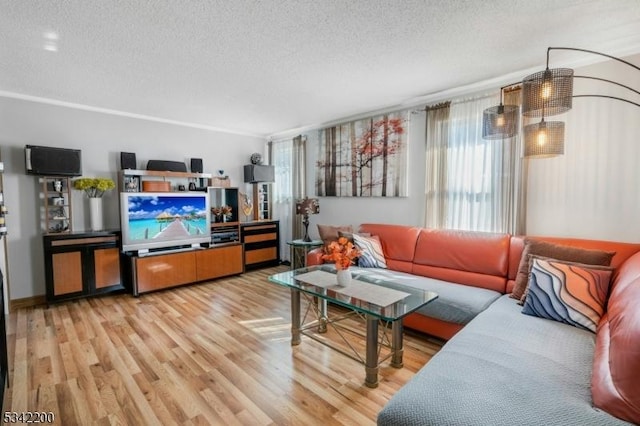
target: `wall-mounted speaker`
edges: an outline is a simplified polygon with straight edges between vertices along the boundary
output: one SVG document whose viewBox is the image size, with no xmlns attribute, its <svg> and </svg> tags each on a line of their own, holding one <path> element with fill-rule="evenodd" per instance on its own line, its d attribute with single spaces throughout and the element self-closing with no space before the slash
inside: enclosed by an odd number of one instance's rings
<svg viewBox="0 0 640 426">
<path fill-rule="evenodd" d="M 121 169 L 137 169 L 136 154 L 134 153 L 124 152 L 120 152 L 120 161 Z"/>
<path fill-rule="evenodd" d="M 201 158 L 191 158 L 190 164 L 190 168 L 192 173 L 203 173 L 203 163 Z"/>
<path fill-rule="evenodd" d="M 244 181 L 247 183 L 270 182 L 274 182 L 275 178 L 275 171 L 274 166 L 268 165 L 249 164 L 244 166 Z"/>
<path fill-rule="evenodd" d="M 26 171 L 28 174 L 45 176 L 82 176 L 81 157 L 81 150 L 29 145 L 25 145 L 25 161 Z"/>
</svg>

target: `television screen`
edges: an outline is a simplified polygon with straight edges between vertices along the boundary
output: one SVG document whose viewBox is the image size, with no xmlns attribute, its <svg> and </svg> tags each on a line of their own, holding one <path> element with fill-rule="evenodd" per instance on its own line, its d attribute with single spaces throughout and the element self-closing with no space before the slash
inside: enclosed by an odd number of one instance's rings
<svg viewBox="0 0 640 426">
<path fill-rule="evenodd" d="M 121 193 L 121 220 L 123 251 L 177 247 L 210 242 L 210 211 L 208 194 L 200 192 L 170 193 L 146 193 Z"/>
</svg>

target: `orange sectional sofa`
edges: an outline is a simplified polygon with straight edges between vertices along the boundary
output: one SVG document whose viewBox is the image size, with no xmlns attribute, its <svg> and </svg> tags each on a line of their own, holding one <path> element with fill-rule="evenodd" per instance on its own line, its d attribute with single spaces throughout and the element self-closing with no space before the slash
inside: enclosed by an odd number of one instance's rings
<svg viewBox="0 0 640 426">
<path fill-rule="evenodd" d="M 615 252 L 611 264 L 614 269 L 607 312 L 598 324 L 597 334 L 555 321 L 521 314 L 522 307 L 507 295 L 513 288 L 524 246 L 524 237 L 505 234 L 429 229 L 391 224 L 362 224 L 358 232 L 379 236 L 389 270 L 437 280 L 437 285 L 470 286 L 497 294 L 473 319 L 462 323 L 430 317 L 428 311 L 411 314 L 403 321 L 406 326 L 450 341 L 385 407 L 378 418 L 379 424 L 494 424 L 552 424 L 611 424 L 640 423 L 640 244 L 568 238 L 538 237 L 532 238 L 567 246 Z M 309 252 L 308 265 L 321 263 L 321 249 Z M 457 304 L 445 298 L 444 303 Z M 503 406 L 496 399 L 506 401 Z M 559 371 L 550 371 L 563 365 Z"/>
</svg>

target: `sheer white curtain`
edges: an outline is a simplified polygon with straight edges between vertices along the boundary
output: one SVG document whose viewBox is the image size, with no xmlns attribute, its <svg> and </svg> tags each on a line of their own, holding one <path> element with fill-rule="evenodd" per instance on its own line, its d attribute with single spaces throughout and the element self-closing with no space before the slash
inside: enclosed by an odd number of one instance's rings
<svg viewBox="0 0 640 426">
<path fill-rule="evenodd" d="M 426 167 L 425 190 L 425 227 L 432 228 L 444 228 L 447 218 L 447 154 L 449 127 L 450 101 L 435 106 L 426 108 Z"/>
<path fill-rule="evenodd" d="M 502 231 L 500 221 L 502 216 L 500 195 L 503 190 L 501 151 L 501 144 L 488 140 L 482 139 L 482 118 L 483 110 L 499 103 L 499 95 L 485 97 L 455 102 L 451 104 L 449 120 L 450 124 L 447 154 L 447 228 L 482 231 Z"/>
<path fill-rule="evenodd" d="M 272 188 L 272 198 L 273 220 L 280 220 L 280 260 L 291 261 L 289 247 L 286 243 L 291 240 L 301 238 L 300 230 L 302 226 L 295 213 L 295 200 L 304 197 L 305 181 L 304 182 L 305 171 L 306 141 L 299 135 L 291 141 L 291 139 L 269 142 L 269 163 L 275 166 L 275 181 Z"/>
</svg>

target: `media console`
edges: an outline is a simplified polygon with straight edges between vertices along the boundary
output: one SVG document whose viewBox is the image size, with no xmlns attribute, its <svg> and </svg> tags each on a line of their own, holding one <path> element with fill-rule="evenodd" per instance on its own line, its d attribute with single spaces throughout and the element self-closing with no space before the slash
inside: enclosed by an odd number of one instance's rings
<svg viewBox="0 0 640 426">
<path fill-rule="evenodd" d="M 132 283 L 132 288 L 134 296 L 149 292 L 213 279 L 243 273 L 242 252 L 242 245 L 238 242 L 201 249 L 191 248 L 181 251 L 172 250 L 155 252 L 149 256 L 138 256 L 134 253 L 126 253 L 129 273 Z"/>
</svg>

